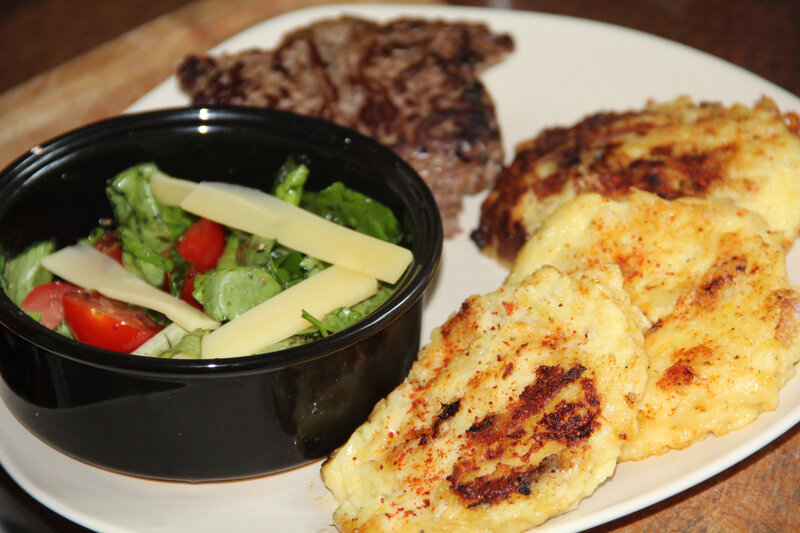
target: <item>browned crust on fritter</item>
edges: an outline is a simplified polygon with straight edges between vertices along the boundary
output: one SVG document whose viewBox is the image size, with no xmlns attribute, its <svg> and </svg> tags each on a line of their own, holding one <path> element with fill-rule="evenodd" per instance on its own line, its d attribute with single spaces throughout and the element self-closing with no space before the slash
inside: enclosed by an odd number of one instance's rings
<svg viewBox="0 0 800 533">
<path fill-rule="evenodd" d="M 582 365 L 565 362 L 564 366 L 540 365 L 536 370 L 534 379 L 507 408 L 489 414 L 476 421 L 466 431 L 466 440 L 462 447 L 462 457 L 445 477 L 450 484 L 450 491 L 458 497 L 466 508 L 487 507 L 503 501 L 515 494 L 528 495 L 539 476 L 559 468 L 559 462 L 565 459 L 560 455 L 552 455 L 539 462 L 531 462 L 530 456 L 552 440 L 572 449 L 590 437 L 598 427 L 602 404 L 590 372 Z M 460 309 L 441 327 L 442 341 L 437 347 L 436 353 L 427 358 L 429 372 L 437 372 L 455 356 L 462 357 L 468 345 L 481 334 L 476 317 L 485 312 L 475 296 L 464 301 Z M 411 420 L 424 420 L 424 413 L 439 409 L 429 426 L 419 427 L 408 433 L 403 444 L 396 444 L 389 461 L 396 464 L 403 461 L 407 451 L 413 448 L 431 446 L 440 435 L 439 427 L 461 410 L 461 398 L 432 407 L 422 389 L 410 407 Z M 548 409 L 550 402 L 571 385 L 578 391 L 572 401 L 563 400 Z M 567 335 L 557 331 L 543 340 L 547 349 L 556 349 Z M 501 379 L 506 379 L 513 368 L 513 356 L 498 354 L 498 362 L 507 357 L 511 361 L 501 368 Z M 490 474 L 480 475 L 480 464 L 498 463 L 498 468 Z M 479 372 L 471 378 L 468 388 L 477 387 L 486 376 Z M 526 342 L 509 345 L 509 350 L 519 352 L 531 348 Z M 503 302 L 507 313 L 513 312 L 513 302 Z"/>
<path fill-rule="evenodd" d="M 559 366 L 542 366 L 536 369 L 536 380 L 524 389 L 516 402 L 503 412 L 488 415 L 467 430 L 470 454 L 457 461 L 447 480 L 451 483 L 450 490 L 458 496 L 467 508 L 494 504 L 507 498 L 514 493 L 529 495 L 533 484 L 540 475 L 558 468 L 562 456 L 552 454 L 536 464 L 525 459 L 549 440 L 573 447 L 590 437 L 599 424 L 601 404 L 593 379 L 580 377 L 587 369 L 579 365 L 566 370 Z M 542 415 L 548 403 L 567 385 L 577 381 L 583 392 L 582 400 L 572 402 L 560 401 L 553 410 Z M 490 474 L 476 476 L 477 465 L 484 461 L 502 461 L 499 468 Z M 525 422 L 542 416 L 533 428 L 527 428 Z M 528 445 L 520 447 L 519 443 L 527 440 Z M 508 466 L 518 462 L 521 466 Z"/>
<path fill-rule="evenodd" d="M 467 431 L 467 438 L 463 451 L 465 455 L 455 464 L 451 473 L 445 477 L 450 483 L 450 490 L 457 495 L 467 508 L 492 505 L 505 500 L 515 493 L 529 495 L 533 484 L 538 476 L 556 466 L 557 456 L 549 456 L 539 463 L 531 463 L 527 458 L 550 440 L 573 447 L 590 437 L 599 424 L 601 404 L 593 379 L 583 376 L 586 368 L 579 365 L 566 369 L 559 366 L 542 365 L 536 371 L 536 380 L 524 389 L 514 404 L 504 411 L 490 414 L 475 422 Z M 396 447 L 392 462 L 401 462 L 408 446 L 428 446 L 439 436 L 439 426 L 460 411 L 461 400 L 457 399 L 442 406 L 430 427 L 417 429 L 408 435 L 405 446 Z M 572 382 L 578 383 L 582 391 L 582 399 L 573 402 L 561 401 L 550 412 L 545 412 L 548 403 Z M 488 475 L 475 475 L 483 462 L 497 462 L 500 468 Z M 427 411 L 424 399 L 420 398 L 414 405 L 413 413 Z M 529 421 L 540 418 L 532 427 Z M 521 466 L 508 466 L 516 462 Z"/>
<path fill-rule="evenodd" d="M 800 330 L 800 294 L 787 282 L 785 258 L 780 232 L 771 231 L 765 219 L 731 202 L 690 198 L 667 201 L 638 190 L 618 202 L 593 193 L 565 201 L 532 237 L 520 253 L 506 283 L 512 284 L 546 264 L 567 273 L 611 263 L 619 266 L 627 293 L 653 324 L 645 332 L 645 352 L 649 358 L 648 381 L 639 409 L 640 432 L 622 447 L 621 460 L 639 460 L 674 449 L 681 449 L 711 434 L 721 436 L 752 422 L 761 412 L 776 408 L 780 388 L 791 376 L 800 354 L 797 341 Z"/>
<path fill-rule="evenodd" d="M 657 386 L 663 390 L 684 391 L 697 377 L 697 372 L 695 368 L 697 361 L 703 362 L 709 360 L 713 354 L 713 350 L 704 345 L 700 345 L 687 349 L 682 349 L 672 355 L 674 362 L 662 375 L 657 382 Z"/>
<path fill-rule="evenodd" d="M 775 338 L 785 346 L 789 346 L 793 343 L 800 333 L 800 296 L 796 291 L 789 289 L 780 290 L 772 293 L 774 300 L 773 306 L 778 309 L 778 321 L 775 333 Z"/>
<path fill-rule="evenodd" d="M 181 87 L 197 105 L 239 105 L 282 109 L 329 120 L 356 130 L 388 146 L 409 163 L 430 186 L 441 209 L 446 235 L 455 234 L 462 195 L 478 192 L 492 184 L 503 166 L 503 150 L 492 100 L 477 76 L 514 49 L 511 36 L 494 34 L 483 24 L 401 19 L 383 25 L 351 16 L 321 21 L 289 33 L 273 51 L 253 50 L 233 55 L 207 56 L 189 55 L 177 69 Z"/>
<path fill-rule="evenodd" d="M 504 262 L 510 262 L 529 237 L 529 231 L 516 208 L 521 197 L 532 192 L 538 200 L 543 201 L 569 188 L 576 193 L 595 192 L 614 199 L 624 197 L 634 188 L 650 192 L 669 200 L 684 197 L 706 197 L 711 189 L 722 183 L 740 188 L 757 187 L 754 183 L 733 183 L 726 173 L 730 162 L 742 148 L 736 144 L 722 144 L 709 148 L 676 139 L 668 143 L 652 147 L 649 152 L 634 158 L 624 151 L 625 143 L 632 138 L 644 136 L 655 129 L 668 130 L 679 125 L 680 117 L 651 104 L 642 111 L 604 112 L 591 115 L 572 126 L 547 129 L 534 138 L 518 145 L 513 162 L 502 172 L 482 207 L 479 227 L 471 234 L 477 245 Z M 699 136 L 704 134 L 704 124 L 718 120 L 731 110 L 718 103 L 701 102 L 695 106 L 700 110 L 695 128 Z M 797 135 L 800 128 L 800 118 L 794 111 L 780 115 L 788 131 Z M 771 100 L 764 98 L 755 107 L 778 114 L 777 106 Z M 550 171 L 546 177 L 539 174 L 540 165 L 546 165 Z"/>
<path fill-rule="evenodd" d="M 622 290 L 622 280 L 617 267 L 564 275 L 546 266 L 516 284 L 504 286 L 488 294 L 469 297 L 458 311 L 432 333 L 431 340 L 421 351 L 406 380 L 374 409 L 369 419 L 323 467 L 322 478 L 340 503 L 333 517 L 341 531 L 406 531 L 524 531 L 574 507 L 612 474 L 623 445 L 638 432 L 637 408 L 647 377 L 641 329 L 647 322 Z M 608 328 L 596 326 L 596 316 L 605 316 Z"/>
</svg>

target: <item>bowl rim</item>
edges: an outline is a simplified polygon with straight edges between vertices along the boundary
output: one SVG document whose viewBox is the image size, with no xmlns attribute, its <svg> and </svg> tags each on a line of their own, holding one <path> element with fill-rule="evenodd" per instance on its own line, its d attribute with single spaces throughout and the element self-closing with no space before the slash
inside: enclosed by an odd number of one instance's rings
<svg viewBox="0 0 800 533">
<path fill-rule="evenodd" d="M 324 135 L 349 146 L 367 146 L 391 163 L 399 179 L 390 180 L 392 194 L 398 194 L 397 187 L 413 196 L 413 201 L 407 201 L 416 229 L 413 261 L 397 284 L 397 288 L 387 301 L 356 324 L 342 331 L 311 343 L 274 352 L 219 359 L 163 359 L 109 351 L 72 340 L 50 330 L 29 317 L 0 289 L 0 326 L 44 350 L 74 361 L 122 373 L 168 378 L 183 377 L 207 377 L 272 372 L 325 357 L 347 348 L 371 336 L 406 312 L 419 300 L 436 273 L 441 258 L 443 238 L 441 218 L 432 193 L 417 172 L 389 148 L 354 130 L 320 119 L 280 110 L 226 106 L 188 106 L 124 114 L 97 121 L 63 133 L 32 148 L 5 167 L 0 173 L 0 197 L 4 197 L 33 176 L 67 159 L 89 143 L 101 139 L 113 140 L 126 135 L 143 135 L 150 131 L 195 126 L 230 127 L 269 122 L 309 132 L 310 139 Z M 9 204 L 5 202 L 0 207 L 0 215 L 4 214 Z"/>
</svg>

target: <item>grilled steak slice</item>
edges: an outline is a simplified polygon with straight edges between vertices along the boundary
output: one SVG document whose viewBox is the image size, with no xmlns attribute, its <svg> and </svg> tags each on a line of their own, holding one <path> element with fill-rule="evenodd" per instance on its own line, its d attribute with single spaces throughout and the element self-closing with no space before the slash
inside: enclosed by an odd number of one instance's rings
<svg viewBox="0 0 800 533">
<path fill-rule="evenodd" d="M 440 207 L 446 236 L 458 232 L 456 217 L 461 207 L 461 195 L 480 191 L 491 185 L 503 165 L 503 148 L 492 99 L 477 76 L 514 49 L 510 36 L 494 34 L 483 24 L 401 19 L 385 24 L 349 17 L 320 21 L 288 34 L 274 50 L 251 50 L 232 55 L 194 55 L 186 57 L 177 70 L 181 86 L 196 105 L 238 105 L 275 108 L 323 118 L 354 129 L 390 147 L 416 169 L 430 187 Z"/>
</svg>

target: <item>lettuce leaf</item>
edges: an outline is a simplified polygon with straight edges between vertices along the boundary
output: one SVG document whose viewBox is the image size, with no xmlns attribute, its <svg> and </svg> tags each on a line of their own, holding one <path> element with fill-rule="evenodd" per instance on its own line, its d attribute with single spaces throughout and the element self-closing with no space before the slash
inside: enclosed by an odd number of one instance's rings
<svg viewBox="0 0 800 533">
<path fill-rule="evenodd" d="M 16 256 L 3 261 L 1 276 L 3 288 L 8 296 L 17 306 L 21 306 L 28 293 L 35 287 L 42 284 L 51 282 L 53 278 L 52 274 L 41 266 L 41 259 L 54 252 L 56 247 L 54 239 L 33 244 Z"/>
<path fill-rule="evenodd" d="M 119 237 L 123 247 L 123 265 L 152 285 L 161 287 L 166 273 L 171 272 L 175 266 L 172 260 L 164 254 L 188 228 L 195 221 L 193 217 L 178 207 L 164 206 L 153 195 L 150 186 L 150 177 L 159 171 L 154 163 L 144 163 L 130 168 L 117 175 L 105 189 L 112 207 Z"/>
<path fill-rule="evenodd" d="M 205 314 L 221 322 L 231 320 L 282 291 L 283 287 L 263 267 L 234 267 L 226 269 L 217 269 L 208 271 L 195 277 L 195 288 L 193 295 L 203 306 Z"/>
<path fill-rule="evenodd" d="M 286 202 L 296 206 L 300 205 L 303 194 L 303 188 L 309 174 L 309 170 L 306 165 L 296 163 L 293 157 L 290 155 L 281 167 L 275 177 L 272 195 Z"/>
<path fill-rule="evenodd" d="M 301 207 L 338 224 L 354 229 L 360 232 L 398 245 L 402 239 L 402 234 L 397 219 L 389 208 L 365 195 L 349 188 L 340 182 L 335 182 L 326 188 L 318 192 L 306 191 L 302 197 Z"/>
</svg>

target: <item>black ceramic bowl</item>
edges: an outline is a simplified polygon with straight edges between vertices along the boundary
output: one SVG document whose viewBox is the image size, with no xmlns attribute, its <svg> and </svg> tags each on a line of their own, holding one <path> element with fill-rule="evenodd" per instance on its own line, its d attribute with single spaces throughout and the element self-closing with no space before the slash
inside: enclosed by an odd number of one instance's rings
<svg viewBox="0 0 800 533">
<path fill-rule="evenodd" d="M 415 258 L 390 300 L 355 326 L 316 342 L 270 354 L 215 360 L 164 360 L 112 352 L 71 341 L 47 329 L 25 315 L 0 290 L 0 394 L 11 412 L 34 434 L 68 455 L 107 469 L 152 478 L 195 481 L 242 478 L 279 471 L 319 458 L 341 445 L 370 412 L 374 404 L 404 378 L 419 348 L 422 295 L 437 268 L 442 243 L 441 224 L 434 200 L 419 176 L 391 151 L 354 132 L 329 123 L 286 113 L 251 109 L 223 108 L 215 109 L 180 109 L 118 117 L 79 129 L 36 148 L 9 166 L 0 176 L 0 253 L 10 257 L 34 242 L 55 236 L 60 246 L 73 243 L 111 213 L 104 191 L 106 180 L 137 162 L 154 161 L 167 173 L 183 179 L 229 181 L 265 190 L 289 151 L 310 154 L 309 190 L 318 190 L 336 179 L 390 207 L 400 220 Z"/>
</svg>

